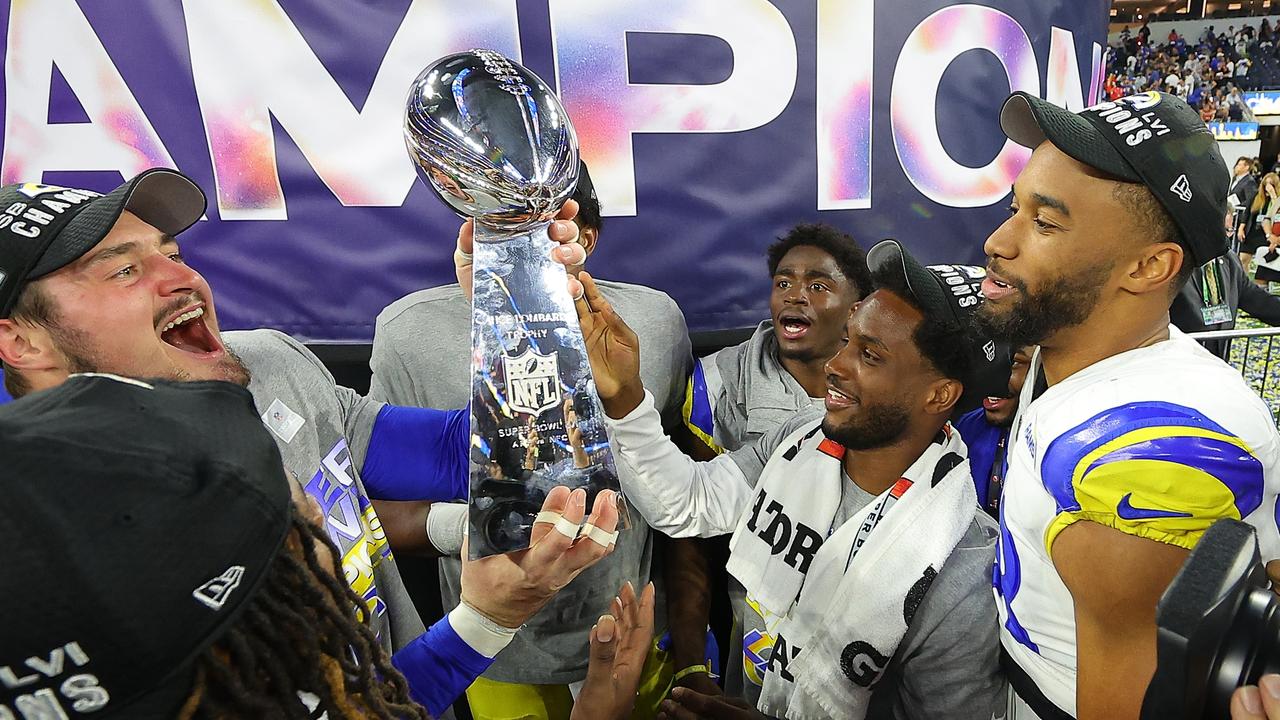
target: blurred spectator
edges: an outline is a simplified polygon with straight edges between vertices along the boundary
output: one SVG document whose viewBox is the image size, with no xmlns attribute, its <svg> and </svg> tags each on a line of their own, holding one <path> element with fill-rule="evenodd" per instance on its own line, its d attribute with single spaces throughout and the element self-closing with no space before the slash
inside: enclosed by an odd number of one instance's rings
<svg viewBox="0 0 1280 720">
<path fill-rule="evenodd" d="M 1211 330 L 1227 330 L 1234 329 L 1238 310 L 1242 309 L 1264 323 L 1274 326 L 1280 325 L 1280 297 L 1274 296 L 1250 282 L 1248 274 L 1235 255 L 1228 253 L 1205 265 L 1195 268 L 1187 282 L 1170 305 L 1170 322 L 1185 332 L 1197 332 Z M 1227 340 L 1202 341 L 1206 349 L 1226 360 L 1230 346 Z"/>
<path fill-rule="evenodd" d="M 1250 205 L 1249 222 L 1239 228 L 1237 238 L 1240 242 L 1240 259 L 1243 267 L 1248 268 L 1255 254 L 1260 248 L 1269 246 L 1272 228 L 1275 217 L 1280 211 L 1280 175 L 1269 173 L 1263 179 Z"/>
<path fill-rule="evenodd" d="M 1202 118 L 1236 121 L 1253 121 L 1252 114 L 1239 93 L 1230 92 L 1233 85 L 1243 89 L 1280 87 L 1280 60 L 1277 56 L 1276 29 L 1265 19 L 1258 25 L 1229 26 L 1225 32 L 1218 34 L 1213 26 L 1208 27 L 1194 40 L 1173 30 L 1168 33 L 1167 42 L 1151 44 L 1150 28 L 1144 24 L 1134 36 L 1126 28 L 1110 51 L 1107 71 L 1116 77 L 1106 88 L 1107 97 L 1121 91 L 1125 94 L 1147 90 L 1162 90 L 1179 95 L 1202 110 Z M 1212 114 L 1204 106 L 1211 96 L 1215 101 Z"/>
<path fill-rule="evenodd" d="M 1228 201 L 1232 207 L 1247 207 L 1253 202 L 1258 191 L 1257 181 L 1252 174 L 1252 158 L 1245 156 L 1241 156 L 1235 161 L 1229 192 Z"/>
</svg>

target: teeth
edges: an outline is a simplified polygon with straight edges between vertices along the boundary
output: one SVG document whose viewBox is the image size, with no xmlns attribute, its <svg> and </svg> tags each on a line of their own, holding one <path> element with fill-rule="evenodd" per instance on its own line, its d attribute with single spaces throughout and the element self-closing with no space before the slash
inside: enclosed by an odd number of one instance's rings
<svg viewBox="0 0 1280 720">
<path fill-rule="evenodd" d="M 197 308 L 179 316 L 169 323 L 162 329 L 162 333 L 173 329 L 178 326 L 204 316 L 204 312 L 203 308 Z"/>
<path fill-rule="evenodd" d="M 789 323 L 784 325 L 784 327 L 787 331 L 792 333 L 801 331 L 805 326 L 801 324 L 797 323 Z"/>
<path fill-rule="evenodd" d="M 846 395 L 835 390 L 828 388 L 828 396 L 835 400 L 849 400 L 850 398 Z"/>
</svg>

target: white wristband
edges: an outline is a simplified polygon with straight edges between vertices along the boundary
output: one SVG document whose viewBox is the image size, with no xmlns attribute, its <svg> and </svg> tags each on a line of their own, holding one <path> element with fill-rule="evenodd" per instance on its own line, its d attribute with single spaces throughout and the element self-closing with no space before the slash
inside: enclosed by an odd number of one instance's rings
<svg viewBox="0 0 1280 720">
<path fill-rule="evenodd" d="M 449 613 L 448 618 L 451 627 L 467 645 L 486 657 L 493 658 L 511 642 L 519 628 L 505 628 L 492 621 L 463 601 Z"/>
<path fill-rule="evenodd" d="M 428 512 L 425 528 L 429 542 L 440 553 L 449 557 L 455 557 L 460 555 L 466 528 L 468 505 L 461 503 L 433 503 Z"/>
</svg>

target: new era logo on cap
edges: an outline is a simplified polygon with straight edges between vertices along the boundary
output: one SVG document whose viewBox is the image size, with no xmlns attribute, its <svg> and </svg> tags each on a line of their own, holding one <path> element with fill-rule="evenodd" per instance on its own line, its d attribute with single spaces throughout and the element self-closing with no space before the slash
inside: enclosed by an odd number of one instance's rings
<svg viewBox="0 0 1280 720">
<path fill-rule="evenodd" d="M 192 595 L 195 599 L 216 611 L 223 607 L 233 591 L 238 587 L 246 570 L 243 566 L 236 565 L 229 568 L 220 575 L 204 583 L 193 591 Z"/>
<path fill-rule="evenodd" d="M 1170 188 L 1171 191 L 1184 202 L 1190 202 L 1193 198 L 1193 194 L 1187 176 L 1183 174 L 1178 177 Z"/>
</svg>

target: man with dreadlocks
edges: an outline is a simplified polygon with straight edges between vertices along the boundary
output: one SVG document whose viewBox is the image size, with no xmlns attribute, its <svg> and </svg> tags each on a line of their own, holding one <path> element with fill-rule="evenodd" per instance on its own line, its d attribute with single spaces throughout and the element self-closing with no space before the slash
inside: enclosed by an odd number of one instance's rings
<svg viewBox="0 0 1280 720">
<path fill-rule="evenodd" d="M 428 683 L 449 684 L 448 675 L 421 676 L 421 664 L 402 664 L 403 653 L 428 654 L 449 644 L 417 641 L 389 659 L 370 627 L 368 608 L 337 573 L 340 553 L 322 527 L 319 509 L 286 474 L 279 449 L 259 420 L 249 391 L 225 382 L 148 382 L 91 374 L 73 376 L 59 386 L 0 408 L 0 454 L 8 465 L 0 480 L 0 543 L 16 551 L 7 575 L 23 584 L 0 593 L 0 718 L 311 718 L 427 718 L 419 699 L 432 696 Z M 639 598 L 628 585 L 592 633 L 592 671 L 584 692 L 592 719 L 626 717 L 652 630 L 652 587 Z M 547 523 L 539 523 L 527 554 L 541 567 L 566 569 L 570 578 L 606 554 L 589 536 L 576 539 Z M 558 487 L 543 506 L 574 526 L 583 522 L 583 508 Z M 497 556 L 464 565 L 464 602 L 470 578 L 520 567 L 510 556 Z M 610 533 L 617 523 L 612 493 L 602 493 L 590 522 Z M 461 622 L 454 628 L 459 635 L 486 631 Z"/>
</svg>

